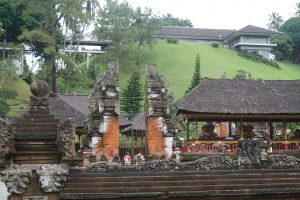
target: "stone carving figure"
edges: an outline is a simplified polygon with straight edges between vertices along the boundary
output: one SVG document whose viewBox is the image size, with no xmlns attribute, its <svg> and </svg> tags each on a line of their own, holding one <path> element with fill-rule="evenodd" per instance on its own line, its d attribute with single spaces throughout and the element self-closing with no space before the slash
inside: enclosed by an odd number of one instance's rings
<svg viewBox="0 0 300 200">
<path fill-rule="evenodd" d="M 237 158 L 238 162 L 240 166 L 255 166 L 260 165 L 262 164 L 262 160 L 264 156 L 262 155 L 262 151 L 261 147 L 260 142 L 257 138 L 251 139 L 244 140 L 246 139 L 242 138 L 238 141 Z"/>
<path fill-rule="evenodd" d="M 66 164 L 48 164 L 46 165 L 41 165 L 40 170 L 38 170 L 36 171 L 39 176 L 39 182 L 41 187 L 44 191 L 45 192 L 60 192 L 64 186 L 64 182 L 66 181 L 68 173 L 68 168 Z"/>
<path fill-rule="evenodd" d="M 8 122 L 0 118 L 0 139 L 1 137 L 0 144 L 0 156 L 3 156 L 8 154 L 9 153 L 14 152 L 14 145 L 15 131 L 15 127 L 11 126 Z"/>
<path fill-rule="evenodd" d="M 64 124 L 59 126 L 58 132 L 59 131 L 58 137 L 58 141 L 60 148 L 61 151 L 65 157 L 75 157 L 75 138 L 76 130 L 75 119 L 73 118 L 68 118 L 70 119 L 66 120 Z"/>
<path fill-rule="evenodd" d="M 47 82 L 40 80 L 33 82 L 30 87 L 30 88 L 32 95 L 31 97 L 30 95 L 30 110 L 42 110 L 49 111 L 49 87 L 47 83 Z"/>
</svg>

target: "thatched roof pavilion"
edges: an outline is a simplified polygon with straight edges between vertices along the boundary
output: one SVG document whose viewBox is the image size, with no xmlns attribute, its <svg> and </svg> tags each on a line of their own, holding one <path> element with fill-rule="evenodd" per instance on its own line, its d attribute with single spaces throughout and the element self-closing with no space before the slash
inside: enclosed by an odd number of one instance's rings
<svg viewBox="0 0 300 200">
<path fill-rule="evenodd" d="M 203 121 L 274 121 L 300 121 L 300 80 L 250 80 L 208 79 L 204 79 L 201 84 L 195 88 L 176 103 L 178 107 L 178 114 L 182 114 L 183 118 L 193 121 L 196 119 Z"/>
</svg>

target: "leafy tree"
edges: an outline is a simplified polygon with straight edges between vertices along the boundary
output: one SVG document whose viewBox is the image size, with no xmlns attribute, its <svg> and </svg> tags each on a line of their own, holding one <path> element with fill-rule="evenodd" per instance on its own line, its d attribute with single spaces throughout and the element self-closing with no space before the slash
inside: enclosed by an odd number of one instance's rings
<svg viewBox="0 0 300 200">
<path fill-rule="evenodd" d="M 169 13 L 167 15 L 163 15 L 161 18 L 163 27 L 164 26 L 172 26 L 189 27 L 193 27 L 193 26 L 192 22 L 188 19 L 182 19 L 171 16 L 173 15 Z"/>
<path fill-rule="evenodd" d="M 277 44 L 277 46 L 272 48 L 272 52 L 275 56 L 276 60 L 282 61 L 280 60 L 286 60 L 290 59 L 291 56 L 293 52 L 293 47 L 294 45 L 292 39 L 287 35 L 282 35 L 272 40 L 273 43 Z"/>
<path fill-rule="evenodd" d="M 294 44 L 292 56 L 291 57 L 294 63 L 300 63 L 300 17 L 293 17 L 289 19 L 282 25 L 282 26 L 280 30 L 288 35 L 292 40 Z"/>
<path fill-rule="evenodd" d="M 121 97 L 120 101 L 121 107 L 121 111 L 129 115 L 129 117 L 133 117 L 135 114 L 139 112 L 142 106 L 141 102 L 143 99 L 142 85 L 140 81 L 140 74 L 136 72 L 132 74 L 128 82 L 126 87 L 121 93 Z"/>
<path fill-rule="evenodd" d="M 279 31 L 281 26 L 283 22 L 283 18 L 278 14 L 280 13 L 272 12 L 273 13 L 269 14 L 269 23 L 267 25 L 268 28 L 274 30 Z"/>
<path fill-rule="evenodd" d="M 144 44 L 149 44 L 147 45 L 151 46 L 154 40 L 154 36 L 153 35 L 154 31 L 160 28 L 161 26 L 160 19 L 157 17 L 153 16 L 152 11 L 151 9 L 146 7 L 143 13 L 140 7 L 138 7 L 134 12 L 133 20 L 134 20 L 133 26 L 136 31 L 136 38 L 138 45 L 138 50 Z"/>
<path fill-rule="evenodd" d="M 133 23 L 134 10 L 132 8 L 127 2 L 122 2 L 120 3 L 116 0 L 106 0 L 106 4 L 98 10 L 98 17 L 95 24 L 95 28 L 94 33 L 99 40 L 106 41 L 110 41 L 110 44 L 107 48 L 107 53 L 108 59 L 114 61 L 118 61 L 121 65 L 130 63 L 133 59 L 135 54 L 134 51 L 135 47 L 134 46 L 135 37 L 134 33 L 132 29 Z"/>
<path fill-rule="evenodd" d="M 119 61 L 121 68 L 124 66 L 130 66 L 138 63 L 138 56 L 142 45 L 146 44 L 151 46 L 154 40 L 153 33 L 160 25 L 160 20 L 153 15 L 151 9 L 147 8 L 143 11 L 140 7 L 135 10 L 125 1 L 120 2 L 117 0 L 106 0 L 106 4 L 100 9 L 99 8 L 97 22 L 96 20 L 94 33 L 99 40 L 105 41 L 109 41 L 111 43 L 107 48 L 107 57 L 108 61 Z"/>
<path fill-rule="evenodd" d="M 201 79 L 200 70 L 200 57 L 198 53 L 196 56 L 195 64 L 195 68 L 193 77 L 191 81 L 191 84 L 185 93 L 188 93 L 189 92 L 200 83 Z"/>
<path fill-rule="evenodd" d="M 296 3 L 296 10 L 295 15 L 296 17 L 300 17 L 300 2 L 298 3 Z"/>
</svg>

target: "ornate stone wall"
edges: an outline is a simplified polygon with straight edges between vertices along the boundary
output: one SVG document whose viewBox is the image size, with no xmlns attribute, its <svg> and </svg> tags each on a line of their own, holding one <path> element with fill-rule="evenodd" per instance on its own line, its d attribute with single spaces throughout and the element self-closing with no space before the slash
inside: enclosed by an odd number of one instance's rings
<svg viewBox="0 0 300 200">
<path fill-rule="evenodd" d="M 68 169 L 67 165 L 63 164 L 52 164 L 54 165 L 46 164 L 42 165 L 38 164 L 27 164 L 25 165 L 13 165 L 6 169 L 1 172 L 1 180 L 6 184 L 8 192 L 11 193 L 9 199 L 12 200 L 59 200 L 59 193 L 64 186 L 68 173 Z"/>
<path fill-rule="evenodd" d="M 88 121 L 88 130 L 89 134 L 92 139 L 92 152 L 94 156 L 95 154 L 97 160 L 99 160 L 101 156 L 105 156 L 108 161 L 112 162 L 115 156 L 115 155 L 119 153 L 119 82 L 118 78 L 119 68 L 117 63 L 110 63 L 107 71 L 103 73 L 98 75 L 91 94 L 90 96 L 90 101 L 89 105 L 90 113 Z"/>
</svg>

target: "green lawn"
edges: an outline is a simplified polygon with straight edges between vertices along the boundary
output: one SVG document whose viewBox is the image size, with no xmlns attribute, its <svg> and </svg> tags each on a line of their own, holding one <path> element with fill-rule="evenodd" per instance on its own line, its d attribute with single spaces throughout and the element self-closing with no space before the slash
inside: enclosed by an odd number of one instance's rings
<svg viewBox="0 0 300 200">
<path fill-rule="evenodd" d="M 170 44 L 165 41 L 158 41 L 151 50 L 147 48 L 142 56 L 142 63 L 140 69 L 142 72 L 146 72 L 144 66 L 148 63 L 157 64 L 159 72 L 165 75 L 168 84 L 170 88 L 174 93 L 176 98 L 177 99 L 184 95 L 184 93 L 190 83 L 193 74 L 196 55 L 198 52 L 200 56 L 201 67 L 200 68 L 202 77 L 216 78 L 220 78 L 222 73 L 226 72 L 227 77 L 232 78 L 240 68 L 251 73 L 253 78 L 259 78 L 267 80 L 286 79 L 300 79 L 300 65 L 297 65 L 289 63 L 279 62 L 281 69 L 277 69 L 267 65 L 247 60 L 239 56 L 236 51 L 222 47 L 214 48 L 207 44 L 200 44 L 189 42 L 183 42 L 181 41 L 177 44 Z M 121 78 L 121 88 L 125 84 L 128 77 L 128 72 L 126 73 L 122 72 L 120 76 Z"/>
</svg>

